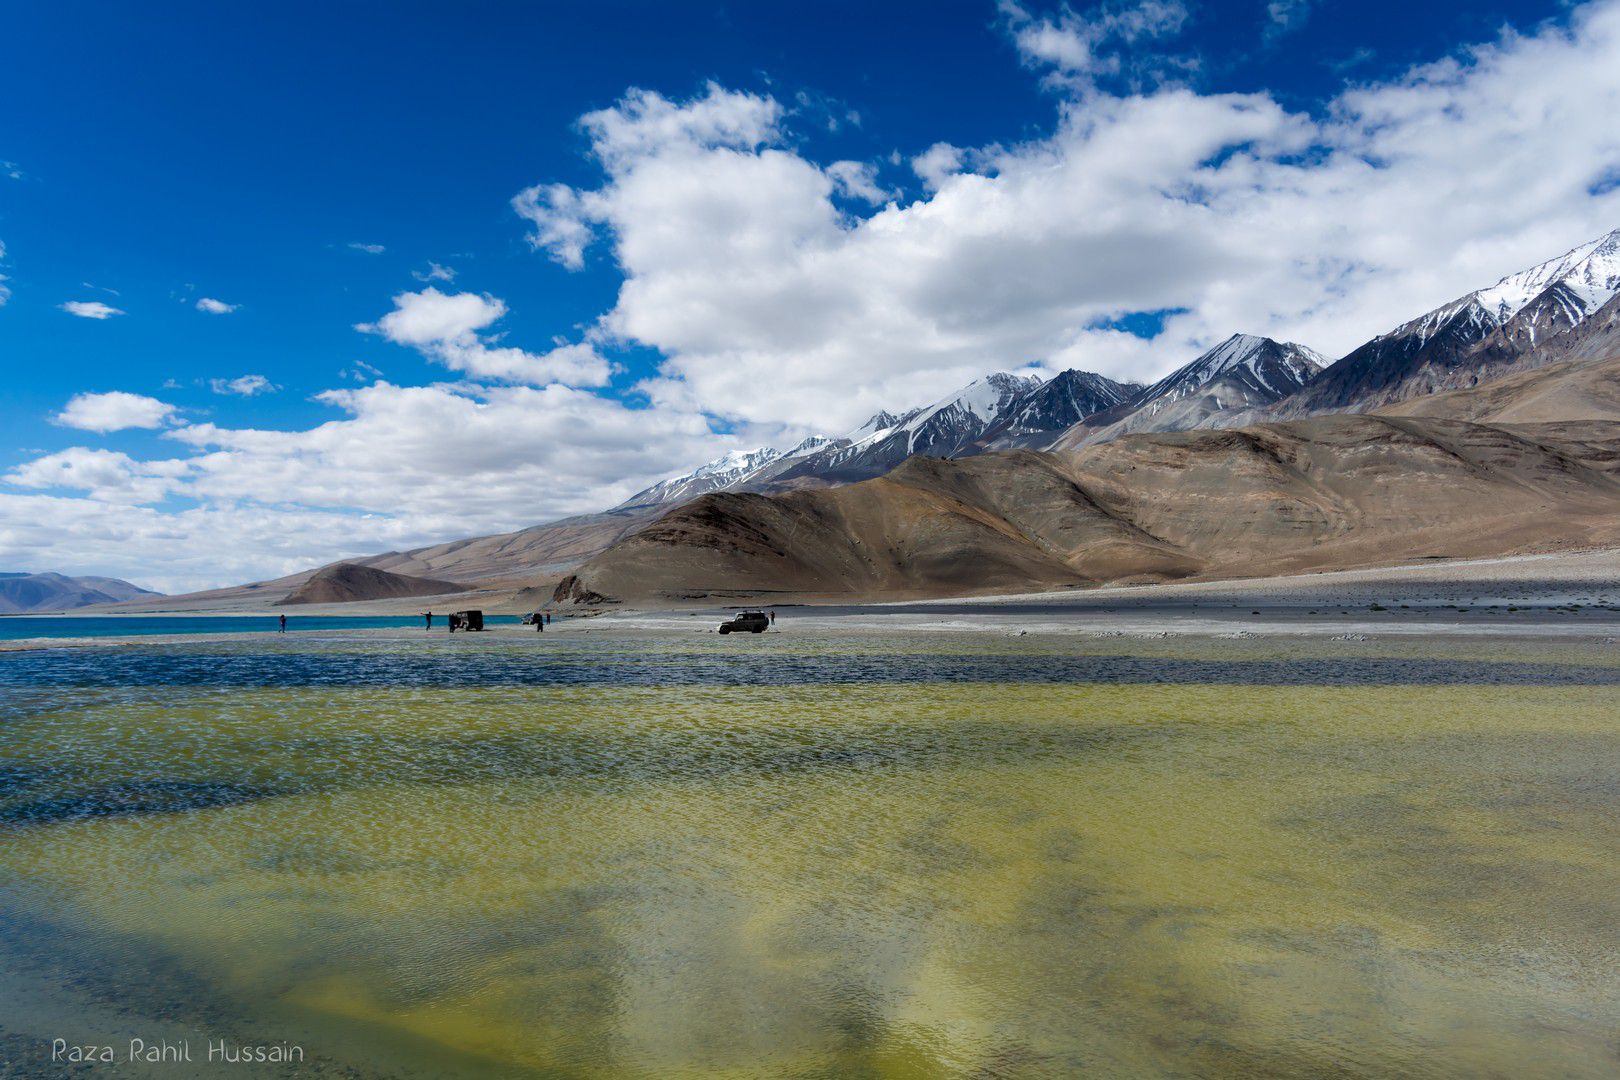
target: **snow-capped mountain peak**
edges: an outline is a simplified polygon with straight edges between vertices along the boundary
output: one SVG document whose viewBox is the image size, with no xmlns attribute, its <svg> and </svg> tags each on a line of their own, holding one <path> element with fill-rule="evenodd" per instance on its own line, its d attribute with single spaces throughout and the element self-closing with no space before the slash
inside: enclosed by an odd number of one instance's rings
<svg viewBox="0 0 1620 1080">
<path fill-rule="evenodd" d="M 1551 298 L 1565 325 L 1578 324 L 1620 291 L 1620 228 L 1545 262 L 1502 278 L 1496 284 L 1464 295 L 1373 339 L 1374 343 L 1386 341 L 1414 341 L 1420 346 L 1450 331 L 1466 343 L 1477 342 L 1519 315 L 1551 290 Z"/>
<path fill-rule="evenodd" d="M 1620 290 L 1620 228 L 1604 236 L 1577 247 L 1554 259 L 1503 278 L 1493 286 L 1476 291 L 1468 297 L 1499 325 L 1523 309 L 1542 292 L 1556 284 L 1568 289 L 1584 309 L 1580 317 L 1589 315 Z"/>
<path fill-rule="evenodd" d="M 835 440 L 825 436 L 816 435 L 807 437 L 784 453 L 780 454 L 776 460 L 781 461 L 807 456 L 834 444 Z"/>
<path fill-rule="evenodd" d="M 779 458 L 783 455 L 772 447 L 762 446 L 749 450 L 734 450 L 713 461 L 700 466 L 687 475 L 691 478 L 718 476 L 729 476 L 753 471 Z"/>
<path fill-rule="evenodd" d="M 1441 390 L 1473 386 L 1485 377 L 1498 377 L 1534 361 L 1538 345 L 1580 325 L 1620 291 L 1620 230 L 1615 230 L 1547 261 L 1505 277 L 1492 286 L 1473 291 L 1383 333 L 1355 349 L 1297 393 L 1266 412 L 1269 418 L 1281 419 L 1333 411 L 1362 411 Z"/>
<path fill-rule="evenodd" d="M 844 483 L 882 475 L 913 454 L 952 457 L 980 452 L 1005 425 L 1010 415 L 1043 384 L 1039 376 L 998 372 L 976 380 L 929 405 L 900 413 L 881 411 L 844 438 L 785 467 L 773 466 L 766 474 L 771 482 L 810 480 Z"/>
<path fill-rule="evenodd" d="M 1006 409 L 1001 418 L 978 442 L 986 449 L 1045 446 L 1065 430 L 1090 417 L 1122 405 L 1138 396 L 1145 389 L 1137 383 L 1120 383 L 1091 372 L 1068 369 L 1023 394 Z"/>
<path fill-rule="evenodd" d="M 890 430 L 902 423 L 909 416 L 901 416 L 884 410 L 875 414 L 860 426 L 849 433 L 846 437 L 852 442 L 859 442 L 875 434 Z"/>
<path fill-rule="evenodd" d="M 1007 372 L 997 372 L 974 381 L 952 394 L 924 408 L 897 427 L 908 434 L 908 448 L 916 453 L 929 446 L 976 435 L 1001 416 L 1012 402 L 1041 385 L 1042 379 L 1037 375 L 1020 376 Z"/>
<path fill-rule="evenodd" d="M 705 493 L 734 487 L 762 469 L 780 460 L 784 455 L 774 448 L 763 446 L 748 450 L 734 450 L 687 473 L 669 478 L 632 496 L 622 506 L 645 506 L 680 501 Z"/>
<path fill-rule="evenodd" d="M 1309 348 L 1293 343 L 1284 343 L 1260 336 L 1238 333 L 1228 338 L 1143 392 L 1139 400 L 1165 404 L 1189 395 L 1211 383 L 1235 374 L 1252 384 L 1257 391 L 1275 398 L 1292 392 L 1326 363 L 1325 359 Z"/>
</svg>

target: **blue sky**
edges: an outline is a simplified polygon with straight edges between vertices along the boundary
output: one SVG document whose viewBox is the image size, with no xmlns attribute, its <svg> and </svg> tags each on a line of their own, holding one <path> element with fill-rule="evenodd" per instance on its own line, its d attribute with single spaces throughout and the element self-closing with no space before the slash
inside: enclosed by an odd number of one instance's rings
<svg viewBox="0 0 1620 1080">
<path fill-rule="evenodd" d="M 1144 1 L 1086 8 L 984 3 L 889 5 L 247 5 L 0 4 L 0 89 L 14 106 L 0 132 L 0 350 L 7 377 L 0 462 L 0 560 L 8 568 L 111 573 L 170 590 L 269 576 L 333 558 L 508 528 L 610 505 L 645 483 L 738 446 L 848 429 L 877 408 L 919 404 L 989 369 L 1081 367 L 1139 379 L 1163 373 L 1234 330 L 1287 336 L 1335 356 L 1408 315 L 1617 226 L 1616 6 Z"/>
</svg>

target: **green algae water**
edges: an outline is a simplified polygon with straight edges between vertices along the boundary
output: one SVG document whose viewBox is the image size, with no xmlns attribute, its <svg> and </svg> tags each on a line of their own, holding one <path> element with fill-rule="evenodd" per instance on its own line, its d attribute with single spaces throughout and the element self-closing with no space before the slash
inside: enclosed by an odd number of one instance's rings
<svg viewBox="0 0 1620 1080">
<path fill-rule="evenodd" d="M 61 1076 L 49 1043 L 189 1042 L 193 1062 L 151 1066 L 151 1075 L 248 1075 L 249 1067 L 206 1062 L 208 1043 L 301 1047 L 303 1063 L 263 1075 L 653 1077 L 1613 1076 L 1620 1071 L 1620 667 L 1611 649 L 1580 645 L 1061 641 L 974 635 L 679 640 L 601 636 L 420 641 L 372 637 L 19 653 L 0 657 L 0 1053 L 11 1075 Z"/>
</svg>

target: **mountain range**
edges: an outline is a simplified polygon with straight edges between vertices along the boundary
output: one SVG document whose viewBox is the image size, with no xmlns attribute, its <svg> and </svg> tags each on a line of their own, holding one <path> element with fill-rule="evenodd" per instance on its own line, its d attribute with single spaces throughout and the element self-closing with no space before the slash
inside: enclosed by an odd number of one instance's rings
<svg viewBox="0 0 1620 1080">
<path fill-rule="evenodd" d="M 769 446 L 737 451 L 643 490 L 612 510 L 501 534 L 347 561 L 395 573 L 488 588 L 533 586 L 594 562 L 605 550 L 636 548 L 680 521 L 692 536 L 706 535 L 684 513 L 718 514 L 717 496 L 747 493 L 818 501 L 817 491 L 875 480 L 920 457 L 961 463 L 1027 449 L 1071 456 L 1130 441 L 1120 460 L 1157 445 L 1171 460 L 1186 454 L 1180 443 L 1158 441 L 1171 433 L 1209 429 L 1268 430 L 1261 440 L 1305 447 L 1300 453 L 1332 456 L 1315 429 L 1277 429 L 1277 423 L 1333 414 L 1380 412 L 1408 417 L 1442 445 L 1454 436 L 1421 426 L 1430 419 L 1496 424 L 1620 419 L 1620 367 L 1604 363 L 1620 352 L 1620 229 L 1557 257 L 1457 298 L 1369 340 L 1332 364 L 1307 346 L 1239 332 L 1149 386 L 1117 382 L 1093 373 L 1070 369 L 1045 380 L 1030 370 L 992 373 L 928 405 L 878 413 L 851 433 L 813 436 L 782 452 Z M 286 595 L 310 579 L 314 570 L 273 581 L 197 595 L 197 603 L 264 603 Z M 1196 548 L 1171 547 L 1204 569 L 1236 564 Z M 1384 448 L 1397 469 L 1428 469 L 1432 463 Z M 1360 430 L 1374 443 L 1397 437 L 1388 425 Z M 636 537 L 662 518 L 664 525 L 639 541 Z M 829 496 L 828 513 L 847 496 Z M 1273 501 L 1265 513 L 1284 513 Z M 914 478 L 922 466 L 905 465 Z"/>
<path fill-rule="evenodd" d="M 912 456 L 955 458 L 1014 448 L 1048 448 L 1083 424 L 1107 428 L 1158 417 L 1158 423 L 1142 430 L 1174 430 L 1220 408 L 1269 404 L 1298 389 L 1322 365 L 1319 356 L 1304 347 L 1241 334 L 1228 339 L 1152 386 L 1117 382 L 1098 374 L 1070 369 L 1044 381 L 1038 374 L 992 373 L 931 404 L 898 413 L 880 412 L 844 437 L 812 437 L 784 454 L 769 447 L 738 451 L 646 489 L 622 504 L 622 508 L 675 504 L 712 491 L 767 491 L 850 483 L 881 476 Z"/>
<path fill-rule="evenodd" d="M 954 458 L 1009 448 L 1070 449 L 1133 434 L 1230 426 L 1338 412 L 1362 412 L 1433 393 L 1470 386 L 1545 362 L 1543 346 L 1586 321 L 1620 291 L 1620 229 L 1454 300 L 1370 340 L 1335 363 L 1306 346 L 1238 332 L 1149 387 L 1115 381 L 1071 368 L 1044 382 L 1035 374 L 994 373 L 932 404 L 900 413 L 881 412 L 843 437 L 814 437 L 785 453 L 766 447 L 733 453 L 632 496 L 622 507 L 673 505 L 710 491 L 765 491 L 854 482 L 882 475 L 912 455 Z"/>
<path fill-rule="evenodd" d="M 714 493 L 684 504 L 593 558 L 557 586 L 554 602 L 662 604 L 742 600 L 893 599 L 1179 579 L 1194 576 L 1230 577 L 1385 564 L 1395 559 L 1487 557 L 1539 544 L 1608 545 L 1620 542 L 1620 425 L 1536 425 L 1523 430 L 1437 418 L 1340 414 L 1241 429 L 1142 434 L 1061 454 L 1020 450 L 949 460 L 916 456 L 883 477 L 850 485 L 778 494 Z"/>
<path fill-rule="evenodd" d="M 1005 445 L 1043 444 L 1087 415 L 1116 404 L 1141 389 L 1092 374 L 1068 370 L 1048 382 L 1033 374 L 993 373 L 936 402 L 899 413 L 880 412 L 843 437 L 812 436 L 785 453 L 768 447 L 732 452 L 689 473 L 666 480 L 631 497 L 621 508 L 675 503 L 709 491 L 849 483 L 882 475 L 912 455 L 955 457 Z"/>
</svg>

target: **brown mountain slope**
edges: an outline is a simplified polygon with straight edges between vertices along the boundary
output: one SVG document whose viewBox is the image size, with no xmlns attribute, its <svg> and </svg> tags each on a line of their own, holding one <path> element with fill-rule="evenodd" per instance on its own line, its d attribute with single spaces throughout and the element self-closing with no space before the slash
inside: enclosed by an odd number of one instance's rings
<svg viewBox="0 0 1620 1080">
<path fill-rule="evenodd" d="M 1387 415 L 1448 417 L 1475 422 L 1506 424 L 1530 424 L 1557 421 L 1620 421 L 1620 356 L 1600 361 L 1567 361 L 1539 369 L 1523 372 L 1474 388 L 1433 395 L 1385 408 L 1379 411 Z"/>
<path fill-rule="evenodd" d="M 885 477 L 848 486 L 770 496 L 725 493 L 705 496 L 676 510 L 592 560 L 558 587 L 558 598 L 577 599 L 596 593 L 617 598 L 684 599 L 710 595 L 820 594 L 919 595 L 1082 583 L 1094 579 L 1070 565 L 1081 554 L 1088 563 L 1180 577 L 1198 567 L 1090 502 L 1059 468 L 1057 458 L 1028 451 L 1010 451 L 955 461 L 914 457 Z"/>
<path fill-rule="evenodd" d="M 450 582 L 403 575 L 353 563 L 345 563 L 322 568 L 277 604 L 285 605 L 346 602 L 440 595 L 468 591 L 466 586 Z"/>
<path fill-rule="evenodd" d="M 1613 542 L 1620 537 L 1620 430 L 1608 425 L 1554 425 L 1509 429 L 1437 419 L 1345 415 L 1238 430 L 1139 435 L 1065 454 L 998 453 L 960 460 L 912 459 L 885 477 L 843 488 L 775 496 L 713 495 L 684 506 L 590 560 L 558 587 L 558 600 L 605 596 L 635 602 L 672 601 L 707 596 L 901 597 L 1058 586 L 1128 579 L 1266 573 L 1380 564 L 1427 555 L 1478 556 L 1556 544 Z"/>
<path fill-rule="evenodd" d="M 401 553 L 393 552 L 355 561 L 397 573 L 434 576 L 469 584 L 497 584 L 520 581 L 530 583 L 535 577 L 561 574 L 657 516 L 658 508 L 636 508 L 574 517 L 509 533 L 464 539 Z"/>
</svg>

